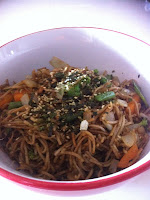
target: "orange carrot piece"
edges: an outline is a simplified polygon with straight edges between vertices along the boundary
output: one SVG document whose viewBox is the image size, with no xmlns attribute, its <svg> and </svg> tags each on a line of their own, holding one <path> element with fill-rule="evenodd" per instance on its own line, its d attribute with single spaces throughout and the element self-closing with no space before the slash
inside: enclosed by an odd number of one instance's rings
<svg viewBox="0 0 150 200">
<path fill-rule="evenodd" d="M 38 93 L 41 94 L 43 92 L 44 88 L 44 87 L 41 86 L 38 90 Z"/>
<path fill-rule="evenodd" d="M 8 104 L 9 103 L 12 101 L 13 101 L 13 95 L 10 93 L 8 93 L 8 94 L 4 96 L 5 97 L 1 99 L 0 102 L 0 109 L 4 109 Z"/>
<path fill-rule="evenodd" d="M 15 102 L 20 101 L 23 95 L 27 93 L 27 91 L 25 90 L 21 90 L 23 91 L 16 90 L 14 93 L 14 100 Z"/>
<path fill-rule="evenodd" d="M 134 101 L 132 99 L 132 101 L 128 103 L 128 107 L 126 109 L 127 114 L 129 112 L 129 108 L 131 110 L 131 114 L 134 114 L 136 111 L 136 105 Z M 138 104 L 140 102 L 140 98 L 139 95 L 135 94 L 133 97 L 133 98 Z"/>
<path fill-rule="evenodd" d="M 129 166 L 130 161 L 134 159 L 138 154 L 139 151 L 138 148 L 137 144 L 134 144 L 128 151 L 121 159 L 118 164 L 118 168 L 125 168 Z"/>
</svg>

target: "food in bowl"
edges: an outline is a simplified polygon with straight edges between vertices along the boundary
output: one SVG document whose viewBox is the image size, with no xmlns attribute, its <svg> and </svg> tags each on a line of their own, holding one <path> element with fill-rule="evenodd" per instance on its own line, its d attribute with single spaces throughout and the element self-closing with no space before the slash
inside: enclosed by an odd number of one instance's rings
<svg viewBox="0 0 150 200">
<path fill-rule="evenodd" d="M 51 72 L 49 68 L 41 68 L 36 71 L 34 69 L 31 75 L 27 75 L 25 79 L 20 82 L 9 85 L 9 81 L 0 86 L 0 142 L 2 150 L 8 154 L 10 158 L 18 163 L 18 170 L 23 170 L 28 172 L 35 177 L 46 179 L 62 181 L 90 179 L 100 177 L 114 173 L 130 166 L 136 162 L 141 154 L 149 139 L 148 133 L 149 129 L 149 114 L 150 110 L 147 102 L 140 88 L 135 80 L 125 80 L 120 83 L 119 78 L 113 74 L 108 74 L 106 70 L 102 75 L 97 69 L 89 71 L 88 67 L 82 68 L 73 67 L 56 57 L 53 57 L 50 63 L 54 68 Z"/>
</svg>

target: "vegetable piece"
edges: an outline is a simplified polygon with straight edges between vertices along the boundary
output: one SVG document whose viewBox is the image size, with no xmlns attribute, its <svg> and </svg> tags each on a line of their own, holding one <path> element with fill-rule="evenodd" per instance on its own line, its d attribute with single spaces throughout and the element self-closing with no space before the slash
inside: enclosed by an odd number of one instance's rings
<svg viewBox="0 0 150 200">
<path fill-rule="evenodd" d="M 21 91 L 17 90 L 14 92 L 14 101 L 17 101 L 15 102 L 20 101 L 21 101 L 22 96 L 27 92 L 24 90 Z"/>
<path fill-rule="evenodd" d="M 134 146 L 132 145 L 136 142 L 137 138 L 137 135 L 136 137 L 135 131 L 132 131 L 127 134 L 121 137 L 122 139 L 122 140 L 127 147 L 129 147 Z"/>
<path fill-rule="evenodd" d="M 68 90 L 70 91 L 67 91 L 67 95 L 71 97 L 75 97 L 76 95 L 76 97 L 80 96 L 81 92 L 80 89 L 79 84 L 77 84 L 73 86 Z"/>
<path fill-rule="evenodd" d="M 109 167 L 109 171 L 112 173 L 115 173 L 117 170 L 117 166 L 119 161 L 115 159 L 112 159 L 111 163 Z"/>
<path fill-rule="evenodd" d="M 115 117 L 114 112 L 110 111 L 112 112 L 108 112 L 108 115 L 106 112 L 105 119 L 107 121 L 115 121 Z"/>
<path fill-rule="evenodd" d="M 112 80 L 113 84 L 118 87 L 120 84 L 119 78 L 116 76 L 114 76 Z"/>
<path fill-rule="evenodd" d="M 65 91 L 65 87 L 62 83 L 62 85 L 59 85 L 61 86 L 57 89 L 56 96 L 58 99 L 62 99 Z"/>
<path fill-rule="evenodd" d="M 55 68 L 64 68 L 69 65 L 60 59 L 56 57 L 52 57 L 52 58 L 49 63 Z"/>
<path fill-rule="evenodd" d="M 148 123 L 147 119 L 143 118 L 145 119 L 141 119 L 143 120 L 139 123 L 140 126 L 144 126 L 144 127 L 148 125 Z"/>
<path fill-rule="evenodd" d="M 10 102 L 8 108 L 8 110 L 15 109 L 13 108 L 18 108 L 22 106 L 22 103 L 20 102 Z"/>
<path fill-rule="evenodd" d="M 98 69 L 94 69 L 93 71 L 95 75 L 98 75 L 99 73 Z"/>
<path fill-rule="evenodd" d="M 78 119 L 79 117 L 83 117 L 83 112 L 82 111 L 78 111 L 75 113 L 67 113 L 60 117 L 60 121 L 61 120 L 65 121 L 65 123 L 70 123 Z"/>
<path fill-rule="evenodd" d="M 143 120 L 139 123 L 129 125 L 128 128 L 130 130 L 136 129 L 142 126 L 144 126 L 144 127 L 148 125 L 148 123 L 147 119 L 143 118 L 145 119 L 141 119 Z"/>
<path fill-rule="evenodd" d="M 21 98 L 21 101 L 22 105 L 29 105 L 29 101 L 30 101 L 28 94 L 24 94 Z"/>
<path fill-rule="evenodd" d="M 28 155 L 30 160 L 34 160 L 35 156 L 34 152 L 32 151 L 34 150 L 29 150 Z"/>
<path fill-rule="evenodd" d="M 0 99 L 0 109 L 4 109 L 6 105 L 12 101 L 13 99 L 13 95 L 10 93 L 8 93 L 8 94 L 3 97 L 5 98 Z"/>
<path fill-rule="evenodd" d="M 95 95 L 95 100 L 100 102 L 105 101 L 111 100 L 111 99 L 115 98 L 115 93 L 113 91 L 109 91 L 107 92 L 106 92 L 99 94 L 96 96 Z"/>
<path fill-rule="evenodd" d="M 135 81 L 133 81 L 134 89 L 135 91 L 140 97 L 146 106 L 148 106 L 148 104 L 144 96 L 141 91 L 141 90 L 137 84 L 136 85 Z"/>
<path fill-rule="evenodd" d="M 83 83 L 90 84 L 91 80 L 92 79 L 88 76 L 87 76 L 83 78 L 82 78 L 80 82 L 78 83 L 82 84 Z"/>
<path fill-rule="evenodd" d="M 117 103 L 122 107 L 128 107 L 128 105 L 126 101 L 121 99 L 117 99 Z"/>
<path fill-rule="evenodd" d="M 112 80 L 113 79 L 113 75 L 111 74 L 107 74 L 106 77 L 108 80 Z"/>
<path fill-rule="evenodd" d="M 128 103 L 128 107 L 126 108 L 126 111 L 127 113 L 129 112 L 129 109 L 131 110 L 131 114 L 134 114 L 136 112 L 136 105 L 134 101 L 133 100 Z M 133 99 L 138 103 L 140 102 L 140 98 L 139 95 L 136 94 L 136 95 L 133 96 Z M 128 109 L 128 108 L 130 108 Z"/>
<path fill-rule="evenodd" d="M 40 88 L 38 90 L 38 94 L 39 94 L 43 93 L 44 89 L 44 87 L 40 86 Z"/>
<path fill-rule="evenodd" d="M 104 84 L 109 80 L 105 77 L 102 77 L 100 80 L 101 83 Z"/>
<path fill-rule="evenodd" d="M 145 135 L 146 133 L 145 128 L 142 126 L 141 126 L 137 128 L 137 132 L 141 135 Z"/>
<path fill-rule="evenodd" d="M 26 85 L 26 86 L 30 88 L 33 88 L 37 87 L 37 83 L 34 81 L 30 79 L 26 79 L 21 82 Z"/>
<path fill-rule="evenodd" d="M 67 95 L 71 97 L 75 97 L 76 95 L 76 97 L 80 96 L 81 92 L 81 88 L 84 88 L 85 86 L 89 86 L 90 82 L 91 82 L 91 78 L 89 76 L 85 75 L 81 76 L 81 77 L 76 74 L 74 74 L 74 76 L 70 79 L 69 83 L 68 80 L 69 80 L 67 76 L 66 79 L 64 82 L 66 84 L 62 84 L 58 87 L 57 88 L 58 91 L 58 88 L 63 86 L 64 88 L 64 92 L 67 92 Z M 58 93 L 58 99 L 60 95 Z"/>
<path fill-rule="evenodd" d="M 61 79 L 63 79 L 65 75 L 64 74 L 63 72 L 57 72 L 57 74 L 56 72 L 54 76 L 56 77 L 57 81 L 61 81 Z"/>
<path fill-rule="evenodd" d="M 129 166 L 131 160 L 133 160 L 138 154 L 138 150 L 139 152 L 137 144 L 134 144 L 128 151 L 121 159 L 118 164 L 118 168 L 125 168 Z"/>
<path fill-rule="evenodd" d="M 113 127 L 112 124 L 107 123 L 103 122 L 103 123 L 108 130 L 111 131 Z"/>
<path fill-rule="evenodd" d="M 126 95 L 130 95 L 131 94 L 131 90 L 124 88 L 122 88 L 121 93 L 125 94 Z"/>
<path fill-rule="evenodd" d="M 87 120 L 83 120 L 80 124 L 80 130 L 87 130 L 88 128 L 88 124 L 89 124 Z"/>
</svg>

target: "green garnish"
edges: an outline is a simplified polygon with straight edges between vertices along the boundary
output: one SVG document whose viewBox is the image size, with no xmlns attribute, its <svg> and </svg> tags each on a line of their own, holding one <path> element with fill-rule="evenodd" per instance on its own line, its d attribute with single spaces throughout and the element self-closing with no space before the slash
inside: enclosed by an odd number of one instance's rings
<svg viewBox="0 0 150 200">
<path fill-rule="evenodd" d="M 129 97 L 128 102 L 131 102 L 133 100 L 130 98 Z"/>
<path fill-rule="evenodd" d="M 22 106 L 22 104 L 19 100 L 18 102 L 10 102 L 8 106 L 8 110 L 15 109 L 13 108 L 18 108 Z"/>
<path fill-rule="evenodd" d="M 43 131 L 45 128 L 46 127 L 42 126 L 38 129 L 41 131 Z"/>
<path fill-rule="evenodd" d="M 81 87 L 82 89 L 86 86 L 90 84 L 91 80 L 91 78 L 90 77 L 86 75 L 84 77 L 84 75 L 80 77 L 80 75 L 78 78 L 77 74 L 75 78 L 75 72 L 73 77 L 72 77 L 75 82 L 73 82 L 71 78 L 71 80 L 68 79 L 68 76 L 66 79 L 63 84 L 62 83 L 64 89 L 63 91 L 61 90 L 62 91 L 59 90 L 57 94 L 57 95 L 59 99 L 59 96 L 63 94 L 64 96 L 64 92 L 66 92 L 69 97 L 77 97 L 81 95 Z M 62 94 L 60 94 L 61 92 Z M 66 81 L 67 80 L 69 81 Z"/>
<path fill-rule="evenodd" d="M 79 84 L 75 84 L 77 85 L 73 85 L 67 92 L 67 95 L 70 97 L 75 97 L 76 95 L 76 97 L 80 96 L 81 92 Z"/>
<path fill-rule="evenodd" d="M 30 160 L 34 160 L 35 156 L 34 152 L 31 150 L 29 150 L 28 155 Z"/>
<path fill-rule="evenodd" d="M 62 120 L 66 123 L 70 123 L 77 119 L 78 117 L 82 117 L 83 115 L 83 111 L 77 111 L 76 113 L 72 113 L 72 112 L 64 114 L 64 115 L 60 117 L 61 122 Z"/>
<path fill-rule="evenodd" d="M 100 80 L 101 83 L 104 84 L 109 80 L 105 77 L 102 77 Z"/>
<path fill-rule="evenodd" d="M 133 84 L 135 92 L 138 94 L 146 106 L 147 108 L 148 106 L 148 104 L 144 96 L 141 91 L 140 87 L 134 82 L 136 81 L 133 81 Z"/>
<path fill-rule="evenodd" d="M 113 91 L 110 91 L 106 92 L 99 94 L 96 96 L 95 95 L 95 100 L 100 102 L 110 100 L 114 98 L 115 98 L 115 93 Z"/>
<path fill-rule="evenodd" d="M 64 73 L 60 72 L 56 72 L 58 73 L 54 73 L 56 74 L 54 75 L 58 81 L 59 81 L 64 78 L 65 74 L 64 76 Z"/>
<path fill-rule="evenodd" d="M 147 119 L 143 118 L 145 119 L 141 119 L 143 120 L 139 123 L 140 126 L 144 126 L 144 127 L 148 125 L 148 123 Z"/>
<path fill-rule="evenodd" d="M 97 112 L 93 112 L 93 116 L 96 116 L 97 114 Z"/>
<path fill-rule="evenodd" d="M 52 120 L 56 115 L 56 113 L 55 112 L 51 112 L 49 115 L 49 116 Z"/>
<path fill-rule="evenodd" d="M 107 74 L 106 77 L 108 80 L 112 80 L 113 79 L 113 75 L 111 74 Z"/>
<path fill-rule="evenodd" d="M 99 73 L 98 69 L 94 69 L 93 71 L 95 75 L 98 75 Z"/>
<path fill-rule="evenodd" d="M 91 80 L 92 79 L 88 76 L 87 76 L 83 78 L 82 78 L 80 82 L 80 83 L 84 82 L 82 83 L 90 84 Z"/>
<path fill-rule="evenodd" d="M 109 88 L 113 85 L 112 84 L 111 82 L 110 84 L 105 87 Z"/>
</svg>

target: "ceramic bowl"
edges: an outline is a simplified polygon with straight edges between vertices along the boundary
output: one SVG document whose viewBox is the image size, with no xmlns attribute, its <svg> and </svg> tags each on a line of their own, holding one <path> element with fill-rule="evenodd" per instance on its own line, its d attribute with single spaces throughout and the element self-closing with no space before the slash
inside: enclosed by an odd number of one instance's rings
<svg viewBox="0 0 150 200">
<path fill-rule="evenodd" d="M 83 28 L 85 27 L 78 28 L 72 27 L 74 28 L 61 28 L 41 31 L 18 38 L 4 45 L 0 49 L 0 85 L 8 78 L 11 81 L 18 81 L 24 79 L 24 77 L 32 72 L 32 70 L 42 67 L 49 67 L 49 60 L 54 56 L 58 57 L 73 66 L 83 67 L 87 66 L 91 69 L 97 68 L 101 72 L 107 70 L 109 74 L 114 70 L 116 75 L 123 81 L 125 79 L 136 79 L 141 87 L 150 105 L 150 80 L 149 76 L 150 72 L 150 61 L 149 57 L 150 53 L 150 45 L 139 39 L 116 31 L 99 28 Z M 6 178 L 19 183 L 30 186 L 47 189 L 64 190 L 79 190 L 103 187 L 124 181 L 145 171 L 150 165 L 150 142 L 149 142 L 143 152 L 139 161 L 133 165 L 123 170 L 107 176 L 88 180 L 76 181 L 60 181 L 43 180 L 34 178 L 27 174 L 20 171 L 16 171 L 14 162 L 11 161 L 6 154 L 0 151 L 0 175 Z"/>
</svg>

